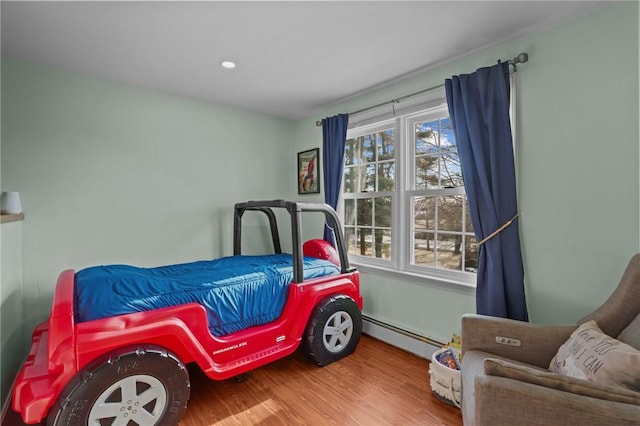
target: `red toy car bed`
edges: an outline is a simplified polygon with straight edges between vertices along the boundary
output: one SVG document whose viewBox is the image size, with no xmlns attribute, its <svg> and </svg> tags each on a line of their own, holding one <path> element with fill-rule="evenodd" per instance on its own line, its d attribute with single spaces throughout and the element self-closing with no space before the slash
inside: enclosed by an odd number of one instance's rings
<svg viewBox="0 0 640 426">
<path fill-rule="evenodd" d="M 217 260 L 146 269 L 122 265 L 88 268 L 79 272 L 68 270 L 61 273 L 54 295 L 50 318 L 34 329 L 30 352 L 15 381 L 12 406 L 28 425 L 46 419 L 49 425 L 160 425 L 176 424 L 185 412 L 190 391 L 188 374 L 184 364 L 195 362 L 211 379 L 222 380 L 236 376 L 293 353 L 301 343 L 307 356 L 319 365 L 326 365 L 353 352 L 360 337 L 362 300 L 360 293 L 358 272 L 349 266 L 338 217 L 328 205 L 275 201 L 237 203 L 234 212 L 234 256 Z M 241 255 L 242 216 L 249 211 L 265 213 L 269 221 L 275 254 L 263 257 Z M 301 241 L 301 212 L 318 212 L 335 225 L 336 248 L 322 240 Z M 293 255 L 282 254 L 274 209 L 285 209 L 290 215 Z M 241 278 L 235 277 L 231 263 L 243 270 Z"/>
</svg>

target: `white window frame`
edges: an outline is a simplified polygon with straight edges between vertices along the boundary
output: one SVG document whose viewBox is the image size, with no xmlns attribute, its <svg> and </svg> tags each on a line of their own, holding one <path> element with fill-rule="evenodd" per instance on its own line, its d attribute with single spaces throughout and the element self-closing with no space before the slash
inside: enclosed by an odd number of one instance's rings
<svg viewBox="0 0 640 426">
<path fill-rule="evenodd" d="M 393 278 L 408 278 L 415 282 L 423 282 L 433 284 L 441 284 L 447 287 L 457 285 L 467 288 L 476 288 L 476 273 L 433 268 L 411 264 L 411 224 L 413 219 L 409 201 L 412 196 L 423 195 L 425 191 L 408 189 L 413 176 L 414 158 L 410 148 L 409 140 L 404 136 L 412 134 L 412 123 L 450 116 L 444 96 L 440 99 L 413 112 L 402 116 L 348 129 L 347 139 L 353 138 L 385 129 L 393 125 L 395 135 L 396 173 L 395 192 L 376 193 L 376 195 L 390 195 L 392 199 L 392 241 L 391 250 L 392 256 L 389 260 L 349 254 L 350 262 L 364 272 L 372 272 Z M 464 187 L 430 190 L 428 195 L 465 195 Z M 344 205 L 342 201 L 346 198 L 370 198 L 365 195 L 345 196 L 343 183 L 339 212 L 344 219 Z M 463 231 L 465 217 L 463 213 Z"/>
<path fill-rule="evenodd" d="M 395 184 L 396 190 L 392 191 L 378 191 L 359 193 L 350 193 L 351 195 L 345 197 L 344 186 L 345 180 L 343 175 L 338 213 L 343 220 L 345 216 L 344 205 L 344 200 L 347 198 L 356 200 L 372 198 L 371 194 L 381 197 L 391 197 L 393 199 L 397 194 L 397 178 Z M 390 127 L 394 127 L 394 131 L 397 131 L 395 120 L 386 120 L 348 130 L 346 139 L 350 139 L 349 132 L 357 132 L 359 136 L 380 132 L 386 130 Z M 351 260 L 361 264 L 370 264 L 374 266 L 378 266 L 387 269 L 391 261 L 383 259 L 377 259 L 356 255 L 349 255 Z M 394 133 L 395 142 L 394 146 L 395 152 L 395 171 L 397 177 L 399 173 L 398 166 L 398 150 L 397 142 L 398 134 Z M 395 219 L 397 214 L 395 201 L 392 201 L 392 208 L 391 212 L 392 218 L 391 227 L 392 231 L 396 226 Z M 391 251 L 394 252 L 394 239 L 392 233 L 392 244 Z M 346 226 L 344 219 L 343 221 L 343 232 Z"/>
</svg>

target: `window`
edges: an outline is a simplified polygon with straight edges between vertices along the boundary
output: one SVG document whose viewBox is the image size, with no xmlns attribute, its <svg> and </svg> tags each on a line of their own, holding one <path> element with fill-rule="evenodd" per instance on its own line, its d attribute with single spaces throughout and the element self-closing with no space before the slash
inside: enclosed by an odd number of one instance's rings
<svg viewBox="0 0 640 426">
<path fill-rule="evenodd" d="M 391 260 L 392 200 L 396 185 L 395 132 L 393 127 L 383 125 L 378 129 L 373 129 L 353 138 L 348 138 L 345 147 L 344 203 L 345 215 L 345 236 L 349 254 Z"/>
<path fill-rule="evenodd" d="M 343 184 L 343 206 L 345 237 L 350 258 L 357 264 L 375 266 L 393 271 L 436 277 L 467 283 L 474 283 L 479 248 L 474 236 L 464 189 L 457 145 L 446 105 L 441 101 L 438 106 L 392 119 L 349 129 L 345 149 L 345 164 Z"/>
</svg>

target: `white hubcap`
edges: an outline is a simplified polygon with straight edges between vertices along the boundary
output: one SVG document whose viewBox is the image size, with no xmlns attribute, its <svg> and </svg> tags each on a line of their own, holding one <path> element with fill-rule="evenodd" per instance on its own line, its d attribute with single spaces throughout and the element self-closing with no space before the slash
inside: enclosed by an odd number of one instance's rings
<svg viewBox="0 0 640 426">
<path fill-rule="evenodd" d="M 134 375 L 122 379 L 116 382 L 104 391 L 97 399 L 89 414 L 88 425 L 93 426 L 100 426 L 107 424 L 114 426 L 126 426 L 131 422 L 140 426 L 155 426 L 164 413 L 167 403 L 167 393 L 162 383 L 153 376 L 145 375 Z"/>
<path fill-rule="evenodd" d="M 326 349 L 332 353 L 337 353 L 343 350 L 350 341 L 353 330 L 353 322 L 351 317 L 346 311 L 338 311 L 331 315 L 324 327 L 323 332 L 323 342 Z"/>
</svg>

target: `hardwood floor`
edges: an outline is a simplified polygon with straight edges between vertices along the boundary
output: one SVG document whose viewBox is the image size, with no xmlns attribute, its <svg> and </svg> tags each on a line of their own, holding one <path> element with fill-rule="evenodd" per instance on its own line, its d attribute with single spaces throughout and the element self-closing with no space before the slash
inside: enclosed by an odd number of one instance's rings
<svg viewBox="0 0 640 426">
<path fill-rule="evenodd" d="M 354 354 L 326 367 L 319 367 L 308 361 L 300 351 L 289 357 L 253 371 L 249 380 L 243 383 L 211 381 L 199 372 L 192 372 L 192 394 L 186 415 L 179 426 L 284 425 L 462 425 L 460 411 L 442 403 L 431 394 L 429 384 L 428 361 L 367 336 L 363 336 Z"/>
<path fill-rule="evenodd" d="M 305 358 L 300 350 L 293 355 L 253 371 L 247 381 L 239 383 L 233 380 L 218 382 L 210 380 L 194 366 L 190 366 L 191 396 L 186 413 L 179 426 L 290 425 L 462 425 L 460 411 L 441 402 L 431 394 L 429 384 L 428 361 L 364 335 L 354 354 L 326 367 L 318 367 Z M 22 426 L 14 412 L 8 416 L 6 426 Z"/>
</svg>

